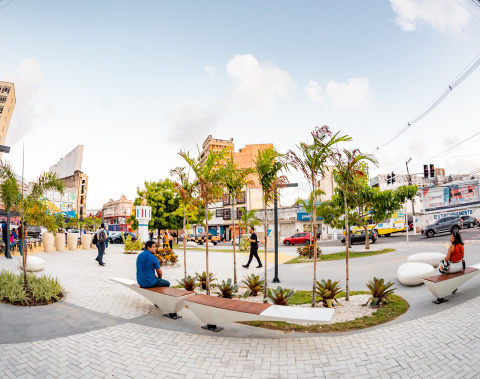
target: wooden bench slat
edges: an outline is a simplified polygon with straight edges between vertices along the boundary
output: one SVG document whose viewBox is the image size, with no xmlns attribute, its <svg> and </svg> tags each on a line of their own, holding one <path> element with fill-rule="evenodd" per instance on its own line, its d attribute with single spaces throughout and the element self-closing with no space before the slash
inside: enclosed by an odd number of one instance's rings
<svg viewBox="0 0 480 379">
<path fill-rule="evenodd" d="M 190 291 L 183 290 L 178 288 L 164 287 L 155 287 L 147 288 L 141 287 L 141 288 L 154 292 L 174 297 L 180 297 L 191 294 L 194 294 L 194 292 Z"/>
<path fill-rule="evenodd" d="M 224 298 L 205 295 L 201 294 L 197 294 L 196 296 L 191 296 L 186 301 L 222 309 L 234 311 L 243 313 L 247 313 L 259 315 L 264 311 L 271 306 L 271 304 L 257 303 L 251 302 L 232 299 L 228 299 Z"/>
<path fill-rule="evenodd" d="M 426 280 L 436 283 L 440 282 L 460 276 L 473 272 L 478 270 L 478 269 L 471 267 L 466 267 L 464 271 L 459 272 L 450 274 L 443 274 L 427 277 L 423 279 Z"/>
</svg>

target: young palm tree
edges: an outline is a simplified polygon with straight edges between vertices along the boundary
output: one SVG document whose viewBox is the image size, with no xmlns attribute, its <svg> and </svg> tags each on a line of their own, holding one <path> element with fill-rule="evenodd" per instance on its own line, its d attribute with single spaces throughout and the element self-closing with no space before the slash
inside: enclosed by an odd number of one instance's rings
<svg viewBox="0 0 480 379">
<path fill-rule="evenodd" d="M 208 296 L 210 294 L 209 275 L 209 253 L 208 249 L 209 245 L 208 236 L 208 217 L 209 215 L 208 206 L 223 195 L 223 189 L 221 185 L 221 179 L 222 169 L 226 161 L 227 150 L 225 149 L 218 152 L 210 150 L 207 154 L 205 160 L 201 160 L 192 158 L 189 153 L 182 151 L 178 152 L 180 156 L 183 157 L 194 173 L 196 177 L 195 183 L 198 187 L 198 200 L 200 204 L 205 207 L 206 250 L 206 291 Z"/>
<path fill-rule="evenodd" d="M 310 193 L 308 198 L 307 200 L 299 198 L 296 200 L 295 205 L 299 205 L 300 207 L 304 208 L 306 213 L 310 216 L 311 226 L 312 235 L 313 235 L 314 225 L 316 222 L 313 217 L 313 210 L 316 206 L 317 198 L 321 195 L 326 193 L 321 189 L 316 189 L 315 194 L 315 196 L 313 196 L 313 192 Z"/>
<path fill-rule="evenodd" d="M 0 184 L 0 196 L 4 205 L 5 211 L 7 214 L 6 229 L 7 227 L 7 238 L 5 246 L 5 256 L 10 259 L 12 258 L 10 254 L 10 238 L 8 237 L 10 224 L 10 211 L 19 203 L 21 194 L 14 172 L 11 166 L 8 162 L 4 162 L 0 161 L 0 178 L 2 181 Z"/>
<path fill-rule="evenodd" d="M 351 150 L 343 149 L 343 152 L 338 151 L 333 157 L 336 169 L 336 179 L 337 185 L 341 188 L 344 198 L 344 212 L 345 230 L 346 262 L 346 294 L 345 299 L 349 302 L 349 245 L 348 222 L 348 214 L 347 193 L 351 192 L 351 187 L 357 178 L 365 176 L 363 169 L 363 164 L 367 160 L 377 165 L 377 161 L 374 156 L 367 154 L 363 154 L 357 149 Z"/>
<path fill-rule="evenodd" d="M 264 291 L 264 302 L 268 302 L 267 281 L 267 230 L 268 226 L 267 213 L 267 206 L 272 204 L 274 202 L 278 189 L 288 184 L 288 178 L 284 175 L 280 175 L 282 171 L 287 169 L 288 165 L 285 158 L 285 155 L 279 153 L 273 148 L 267 148 L 258 152 L 258 155 L 254 162 L 255 166 L 255 172 L 257 175 L 262 188 L 262 197 L 264 205 L 265 218 L 264 227 L 264 246 L 265 250 L 264 267 L 265 282 Z"/>
<path fill-rule="evenodd" d="M 253 209 L 247 212 L 244 208 L 240 207 L 238 208 L 242 211 L 242 215 L 239 221 L 239 227 L 245 229 L 245 233 L 247 233 L 248 228 L 251 227 L 257 226 L 261 226 L 261 222 L 256 219 L 256 212 L 258 211 Z"/>
<path fill-rule="evenodd" d="M 230 153 L 230 157 L 227 161 L 224 168 L 222 170 L 222 184 L 230 198 L 232 210 L 232 231 L 234 239 L 233 247 L 234 269 L 234 284 L 238 283 L 237 282 L 236 259 L 235 228 L 235 212 L 234 205 L 237 198 L 242 195 L 245 187 L 254 183 L 249 177 L 255 171 L 251 168 L 240 168 L 234 161 L 233 153 Z"/>
<path fill-rule="evenodd" d="M 170 175 L 176 177 L 177 180 L 174 183 L 175 189 L 179 195 L 183 204 L 183 224 L 184 236 L 183 240 L 184 258 L 184 277 L 187 278 L 186 248 L 186 237 L 185 235 L 187 219 L 187 209 L 195 205 L 196 199 L 197 188 L 196 184 L 189 180 L 189 175 L 185 167 L 178 167 L 170 171 Z"/>
<path fill-rule="evenodd" d="M 313 138 L 312 144 L 302 143 L 296 147 L 301 151 L 298 154 L 290 150 L 287 154 L 291 163 L 295 168 L 303 173 L 309 184 L 311 194 L 315 194 L 318 186 L 318 182 L 322 176 L 325 176 L 328 161 L 331 159 L 333 153 L 334 145 L 340 142 L 350 141 L 351 137 L 344 135 L 340 135 L 340 131 L 333 135 L 328 126 L 324 126 L 320 128 L 317 126 L 311 134 Z M 316 218 L 316 201 L 313 201 L 312 217 L 313 223 L 314 245 L 314 265 L 312 299 L 312 307 L 316 307 L 316 274 L 317 252 L 317 241 L 316 237 L 317 233 Z"/>
</svg>

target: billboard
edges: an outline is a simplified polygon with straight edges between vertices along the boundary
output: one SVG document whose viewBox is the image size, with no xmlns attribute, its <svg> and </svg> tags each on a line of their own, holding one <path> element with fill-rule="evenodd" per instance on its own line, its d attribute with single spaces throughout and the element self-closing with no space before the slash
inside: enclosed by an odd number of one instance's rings
<svg viewBox="0 0 480 379">
<path fill-rule="evenodd" d="M 458 182 L 447 185 L 443 185 L 438 187 L 426 188 L 422 189 L 422 200 L 424 213 L 428 213 L 437 212 L 443 210 L 449 210 L 471 206 L 480 205 L 479 184 L 478 180 L 472 180 L 470 181 Z"/>
</svg>

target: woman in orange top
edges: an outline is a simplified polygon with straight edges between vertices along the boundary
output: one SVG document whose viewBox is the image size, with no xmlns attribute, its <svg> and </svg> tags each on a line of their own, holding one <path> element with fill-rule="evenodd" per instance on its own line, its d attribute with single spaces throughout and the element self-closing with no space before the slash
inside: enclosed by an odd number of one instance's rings
<svg viewBox="0 0 480 379">
<path fill-rule="evenodd" d="M 452 273 L 461 272 L 463 269 L 464 249 L 464 245 L 459 231 L 452 233 L 450 240 L 452 244 L 449 248 L 445 261 L 450 263 L 447 273 Z"/>
</svg>

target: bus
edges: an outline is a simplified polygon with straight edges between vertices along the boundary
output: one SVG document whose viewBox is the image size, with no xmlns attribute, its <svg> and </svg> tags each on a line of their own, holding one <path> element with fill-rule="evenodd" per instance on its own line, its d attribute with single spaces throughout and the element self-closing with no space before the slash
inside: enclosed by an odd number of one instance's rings
<svg viewBox="0 0 480 379">
<path fill-rule="evenodd" d="M 391 217 L 383 221 L 377 225 L 373 224 L 371 216 L 368 221 L 368 229 L 370 230 L 375 229 L 378 233 L 379 236 L 384 236 L 388 237 L 392 235 L 391 234 L 399 232 L 406 231 L 404 215 L 403 211 L 398 211 L 393 213 Z M 365 229 L 361 225 L 351 226 L 351 232 L 362 231 Z"/>
</svg>

